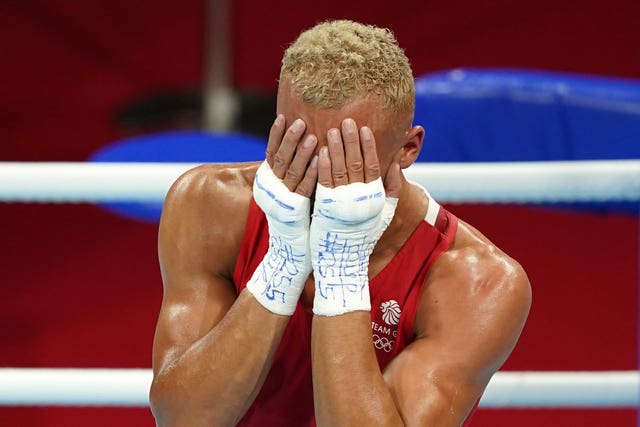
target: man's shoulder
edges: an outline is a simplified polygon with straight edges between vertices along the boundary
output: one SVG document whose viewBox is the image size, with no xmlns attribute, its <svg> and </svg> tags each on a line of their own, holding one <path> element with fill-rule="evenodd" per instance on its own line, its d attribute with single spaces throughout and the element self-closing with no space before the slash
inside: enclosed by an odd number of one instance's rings
<svg viewBox="0 0 640 427">
<path fill-rule="evenodd" d="M 252 192 L 252 183 L 258 164 L 243 163 L 224 165 L 202 165 L 187 171 L 177 179 L 167 194 L 163 207 L 159 230 L 159 251 L 165 264 L 181 257 L 185 258 L 185 262 L 198 271 L 215 271 L 225 277 L 231 276 L 246 224 Z"/>
<path fill-rule="evenodd" d="M 452 246 L 438 258 L 430 270 L 420 298 L 415 325 L 416 334 L 421 337 L 438 336 L 442 339 L 455 341 L 454 335 L 468 336 L 476 332 L 481 336 L 485 336 L 483 346 L 492 357 L 488 359 L 487 366 L 494 367 L 502 363 L 517 340 L 528 314 L 531 303 L 531 287 L 526 274 L 521 265 L 467 223 L 460 221 Z"/>
<path fill-rule="evenodd" d="M 460 275 L 469 285 L 502 286 L 506 280 L 514 286 L 528 286 L 526 275 L 520 263 L 503 251 L 486 237 L 478 230 L 460 219 L 454 241 L 448 251 L 442 255 L 444 274 Z"/>
<path fill-rule="evenodd" d="M 202 165 L 189 170 L 179 177 L 170 188 L 164 203 L 161 222 L 161 230 L 165 228 L 187 228 L 198 234 L 203 232 L 198 228 L 204 223 L 210 235 L 225 231 L 234 236 L 244 230 L 252 192 L 252 185 L 258 163 L 239 163 L 237 164 L 214 164 Z"/>
<path fill-rule="evenodd" d="M 245 196 L 250 195 L 253 181 L 259 163 L 253 162 L 251 163 L 219 164 L 206 164 L 198 166 L 187 171 L 176 180 L 169 191 L 168 196 L 173 197 L 191 197 L 196 196 L 197 200 L 223 199 L 233 196 L 243 195 Z"/>
<path fill-rule="evenodd" d="M 461 297 L 468 297 L 479 301 L 484 298 L 492 299 L 499 296 L 515 300 L 530 299 L 530 285 L 526 273 L 520 263 L 503 251 L 476 229 L 464 221 L 460 220 L 454 241 L 449 249 L 441 255 L 432 268 L 427 281 L 434 282 L 442 282 L 445 286 L 434 285 L 443 292 L 455 292 Z"/>
</svg>

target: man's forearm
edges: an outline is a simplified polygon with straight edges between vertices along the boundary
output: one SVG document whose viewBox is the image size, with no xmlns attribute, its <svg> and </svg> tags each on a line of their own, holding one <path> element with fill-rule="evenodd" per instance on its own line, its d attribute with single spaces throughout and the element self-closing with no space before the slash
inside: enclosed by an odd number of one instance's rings
<svg viewBox="0 0 640 427">
<path fill-rule="evenodd" d="M 402 426 L 402 421 L 380 371 L 372 344 L 369 311 L 356 311 L 338 316 L 315 316 L 313 320 L 312 339 L 312 361 L 315 413 L 318 426 L 378 426 Z"/>
<path fill-rule="evenodd" d="M 288 323 L 289 317 L 273 314 L 262 307 L 249 292 L 244 291 L 220 322 L 205 335 L 168 363 L 157 375 L 151 388 L 151 403 L 159 426 L 201 426 L 233 425 L 240 419 L 254 400 L 264 381 L 270 368 L 273 357 Z"/>
</svg>

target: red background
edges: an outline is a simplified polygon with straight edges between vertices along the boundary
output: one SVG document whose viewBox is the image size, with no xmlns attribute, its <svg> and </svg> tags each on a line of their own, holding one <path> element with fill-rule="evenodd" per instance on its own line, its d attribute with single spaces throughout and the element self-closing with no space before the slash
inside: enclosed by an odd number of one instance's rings
<svg viewBox="0 0 640 427">
<path fill-rule="evenodd" d="M 204 10 L 200 1 L 21 1 L 0 3 L 0 161 L 84 161 L 93 151 L 124 136 L 115 123 L 116 112 L 126 104 L 156 91 L 198 89 L 202 80 Z M 2 295 L 0 302 L 0 366 L 41 367 L 149 367 L 153 331 L 162 293 L 156 254 L 156 226 L 118 218 L 90 205 L 52 205 L 0 204 Z M 413 63 L 415 74 L 464 66 L 504 66 L 546 69 L 635 78 L 640 77 L 640 5 L 634 0 L 536 1 L 410 1 L 390 3 L 376 0 L 357 7 L 345 1 L 301 2 L 266 2 L 235 0 L 232 21 L 234 86 L 243 90 L 274 92 L 282 50 L 300 30 L 326 18 L 351 18 L 391 27 Z M 448 205 L 454 213 L 473 224 L 526 267 L 534 289 L 534 302 L 530 318 L 519 345 L 504 368 L 510 370 L 609 370 L 636 369 L 638 221 L 635 217 L 571 212 L 540 207 Z M 155 425 L 148 409 L 100 408 L 5 408 L 0 408 L 0 425 L 47 426 Z M 479 410 L 473 426 L 550 426 L 634 426 L 635 410 Z"/>
</svg>

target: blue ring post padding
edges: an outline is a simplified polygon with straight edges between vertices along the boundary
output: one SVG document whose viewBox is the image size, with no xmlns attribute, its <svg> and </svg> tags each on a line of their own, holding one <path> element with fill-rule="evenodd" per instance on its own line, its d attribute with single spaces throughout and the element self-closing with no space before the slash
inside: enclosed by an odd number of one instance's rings
<svg viewBox="0 0 640 427">
<path fill-rule="evenodd" d="M 425 126 L 426 136 L 418 161 L 425 162 L 471 162 L 634 159 L 640 158 L 640 81 L 543 71 L 504 69 L 459 69 L 420 76 L 416 80 L 416 110 L 414 123 Z M 633 204 L 600 204 L 596 210 L 619 210 L 637 213 L 638 207 Z M 593 209 L 597 205 L 589 204 L 588 208 Z"/>
<path fill-rule="evenodd" d="M 126 139 L 104 147 L 92 155 L 89 160 L 95 162 L 183 162 L 206 163 L 227 163 L 263 160 L 266 147 L 266 140 L 246 135 L 215 133 L 196 131 L 180 131 L 145 135 Z M 144 203 L 112 203 L 100 205 L 111 212 L 132 219 L 155 223 L 159 221 L 162 208 L 162 203 Z"/>
<path fill-rule="evenodd" d="M 494 69 L 462 69 L 420 76 L 416 80 L 416 109 L 415 122 L 426 127 L 427 137 L 418 161 L 446 162 L 473 161 L 519 161 L 625 159 L 640 158 L 640 81 L 577 75 L 552 72 Z"/>
</svg>

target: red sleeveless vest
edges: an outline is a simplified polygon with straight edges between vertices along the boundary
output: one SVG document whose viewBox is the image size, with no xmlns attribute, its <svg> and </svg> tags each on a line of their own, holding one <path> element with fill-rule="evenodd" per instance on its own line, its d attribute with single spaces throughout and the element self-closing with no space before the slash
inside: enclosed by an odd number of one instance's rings
<svg viewBox="0 0 640 427">
<path fill-rule="evenodd" d="M 447 211 L 430 198 L 427 214 L 393 259 L 383 270 L 370 280 L 372 338 L 380 368 L 384 370 L 391 360 L 414 339 L 414 321 L 420 292 L 429 269 L 439 255 L 448 249 L 454 238 L 458 222 L 456 217 Z M 271 370 L 258 396 L 238 425 L 243 426 L 277 427 L 290 426 L 315 426 L 311 369 L 311 324 L 313 315 L 299 304 L 291 318 L 275 356 Z M 268 228 L 265 216 L 252 198 L 246 228 L 233 277 L 238 294 L 242 291 L 266 252 L 268 245 Z"/>
</svg>

